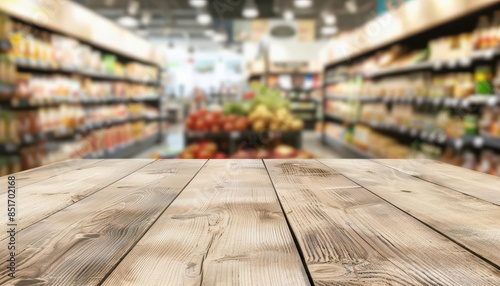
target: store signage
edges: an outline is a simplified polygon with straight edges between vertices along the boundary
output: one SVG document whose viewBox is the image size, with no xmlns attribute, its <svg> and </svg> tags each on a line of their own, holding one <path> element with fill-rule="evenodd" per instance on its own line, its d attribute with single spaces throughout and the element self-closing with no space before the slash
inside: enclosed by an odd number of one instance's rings
<svg viewBox="0 0 500 286">
<path fill-rule="evenodd" d="M 292 37 L 296 35 L 296 31 L 294 27 L 289 26 L 285 25 L 279 25 L 273 27 L 270 32 L 271 35 L 276 38 L 288 38 Z"/>
</svg>

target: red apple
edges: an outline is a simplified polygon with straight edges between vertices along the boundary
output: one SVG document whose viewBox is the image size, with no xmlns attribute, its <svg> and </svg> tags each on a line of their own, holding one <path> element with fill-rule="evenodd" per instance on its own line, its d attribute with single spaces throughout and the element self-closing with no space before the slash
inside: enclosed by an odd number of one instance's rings
<svg viewBox="0 0 500 286">
<path fill-rule="evenodd" d="M 235 115 L 228 115 L 225 119 L 226 123 L 227 122 L 235 123 L 237 120 L 237 116 Z"/>
<path fill-rule="evenodd" d="M 246 118 L 241 118 L 237 120 L 235 124 L 235 129 L 239 131 L 245 131 L 248 127 L 248 122 Z"/>
<path fill-rule="evenodd" d="M 215 155 L 215 159 L 227 159 L 227 155 L 223 153 L 218 153 Z"/>
<path fill-rule="evenodd" d="M 234 126 L 233 123 L 229 122 L 226 122 L 224 125 L 224 131 L 228 132 L 232 132 L 234 130 Z"/>
<path fill-rule="evenodd" d="M 205 116 L 205 120 L 207 127 L 210 127 L 216 123 L 216 119 L 213 114 L 208 114 Z"/>
<path fill-rule="evenodd" d="M 218 133 L 222 130 L 221 129 L 219 125 L 213 125 L 210 127 L 210 131 L 214 133 Z"/>
<path fill-rule="evenodd" d="M 196 122 L 195 126 L 195 130 L 199 131 L 203 131 L 207 129 L 207 126 L 204 120 L 202 119 L 198 119 Z"/>
</svg>

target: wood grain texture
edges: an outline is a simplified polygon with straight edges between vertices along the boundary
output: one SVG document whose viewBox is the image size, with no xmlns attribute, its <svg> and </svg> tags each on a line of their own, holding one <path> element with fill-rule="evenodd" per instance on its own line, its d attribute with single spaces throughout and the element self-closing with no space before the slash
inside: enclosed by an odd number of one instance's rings
<svg viewBox="0 0 500 286">
<path fill-rule="evenodd" d="M 88 165 L 97 163 L 103 160 L 94 160 L 77 159 L 73 160 L 69 160 L 56 163 L 32 169 L 13 174 L 16 178 L 17 187 L 20 188 L 45 180 L 66 172 Z M 6 182 L 8 176 L 3 176 L 5 177 L 0 177 L 0 182 Z"/>
<path fill-rule="evenodd" d="M 154 161 L 152 160 L 142 160 L 135 160 L 104 160 L 93 164 L 85 165 L 71 171 L 59 174 L 48 179 L 20 188 L 17 192 L 17 202 L 18 208 L 17 215 L 18 231 L 23 229 L 94 193 L 132 173 Z M 8 218 L 7 216 L 0 216 L 0 227 L 5 229 Z M 42 168 L 41 171 L 48 174 L 58 170 L 56 166 L 49 168 Z M 2 233 L 0 239 L 7 237 L 8 233 Z M 4 198 L 3 202 L 7 201 L 5 192 L 0 199 Z"/>
<path fill-rule="evenodd" d="M 111 286 L 120 285 L 256 285 L 310 285 L 306 275 L 268 175 L 261 160 L 210 160 L 200 172 L 105 281 L 103 285 Z"/>
<path fill-rule="evenodd" d="M 375 194 L 433 228 L 446 236 L 499 267 L 500 263 L 500 207 L 496 205 L 420 179 L 372 161 L 362 160 L 333 160 L 324 159 L 319 160 Z"/>
<path fill-rule="evenodd" d="M 201 167 L 206 162 L 202 160 L 180 161 L 176 160 L 158 160 L 108 187 L 66 208 L 18 233 L 17 254 L 18 270 L 16 279 L 7 281 L 6 269 L 2 268 L 0 272 L 0 285 L 59 285 L 63 286 L 74 285 L 98 285 L 120 260 L 136 243 Z M 0 248 L 0 257 L 7 257 L 7 248 Z M 133 162 L 127 161 L 125 165 L 122 160 L 121 166 L 125 167 Z"/>
<path fill-rule="evenodd" d="M 468 195 L 499 205 L 500 205 L 500 177 L 488 175 L 483 173 L 474 171 L 440 162 L 432 160 L 399 160 L 383 159 L 381 160 L 373 160 L 379 163 L 400 171 L 407 174 L 442 186 L 447 187 Z"/>
<path fill-rule="evenodd" d="M 496 269 L 419 222 L 328 167 L 314 160 L 264 160 L 286 214 L 299 243 L 314 281 L 315 285 L 500 285 L 500 272 Z"/>
</svg>

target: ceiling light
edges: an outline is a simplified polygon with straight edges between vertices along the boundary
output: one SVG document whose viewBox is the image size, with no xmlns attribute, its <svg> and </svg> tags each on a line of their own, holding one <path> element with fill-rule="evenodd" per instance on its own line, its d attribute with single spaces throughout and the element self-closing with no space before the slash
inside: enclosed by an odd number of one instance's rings
<svg viewBox="0 0 500 286">
<path fill-rule="evenodd" d="M 330 36 L 334 35 L 338 32 L 338 28 L 334 26 L 325 26 L 321 28 L 321 34 L 325 36 Z"/>
<path fill-rule="evenodd" d="M 137 19 L 133 17 L 129 16 L 123 16 L 117 20 L 117 23 L 122 26 L 128 28 L 134 28 L 140 25 Z"/>
<path fill-rule="evenodd" d="M 197 22 L 202 25 L 208 25 L 212 20 L 211 16 L 207 12 L 203 12 L 197 15 Z"/>
<path fill-rule="evenodd" d="M 115 4 L 115 0 L 105 0 L 104 2 L 105 6 L 110 7 L 114 5 Z"/>
<path fill-rule="evenodd" d="M 283 14 L 283 18 L 288 21 L 292 21 L 294 19 L 294 15 L 293 11 L 289 10 L 285 10 Z"/>
<path fill-rule="evenodd" d="M 324 15 L 324 23 L 327 25 L 332 25 L 336 24 L 337 20 L 336 16 L 333 14 L 332 14 L 329 13 Z"/>
<path fill-rule="evenodd" d="M 150 24 L 152 19 L 152 16 L 150 12 L 143 12 L 142 15 L 141 19 L 141 23 L 146 26 Z"/>
<path fill-rule="evenodd" d="M 189 3 L 192 7 L 196 7 L 197 8 L 201 7 L 205 7 L 207 3 L 207 1 L 205 0 L 190 0 Z"/>
<path fill-rule="evenodd" d="M 300 8 L 308 8 L 312 6 L 312 0 L 294 0 L 294 3 L 295 7 Z"/>
<path fill-rule="evenodd" d="M 207 37 L 213 37 L 215 33 L 216 32 L 212 29 L 208 29 L 204 31 L 204 35 Z"/>
<path fill-rule="evenodd" d="M 134 1 L 134 0 L 129 2 L 128 10 L 127 10 L 130 15 L 136 15 L 138 12 L 140 7 L 140 3 L 138 1 Z"/>
<path fill-rule="evenodd" d="M 243 11 L 242 13 L 245 18 L 254 18 L 258 17 L 259 13 L 259 12 L 255 3 L 254 0 L 246 0 L 246 3 L 243 9 Z"/>
<path fill-rule="evenodd" d="M 356 1 L 354 0 L 349 0 L 345 2 L 345 7 L 347 10 L 349 12 L 353 14 L 357 12 L 358 11 L 358 7 Z"/>
</svg>

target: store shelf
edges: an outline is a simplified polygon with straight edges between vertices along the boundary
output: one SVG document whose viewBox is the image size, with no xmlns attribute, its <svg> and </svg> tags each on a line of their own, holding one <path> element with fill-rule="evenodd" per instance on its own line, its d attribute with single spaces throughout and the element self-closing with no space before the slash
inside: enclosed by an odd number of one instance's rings
<svg viewBox="0 0 500 286">
<path fill-rule="evenodd" d="M 105 150 L 84 156 L 83 159 L 109 159 L 128 158 L 140 153 L 149 148 L 153 147 L 158 141 L 161 134 L 157 133 L 153 135 L 136 141 L 131 143 L 121 145 L 109 150 Z"/>
<path fill-rule="evenodd" d="M 12 95 L 15 91 L 16 90 L 14 86 L 10 85 L 8 85 L 0 83 L 0 96 L 7 96 Z"/>
<path fill-rule="evenodd" d="M 22 147 L 35 145 L 42 142 L 49 141 L 71 140 L 76 138 L 78 136 L 89 133 L 89 132 L 101 129 L 124 124 L 143 120 L 148 122 L 155 121 L 164 120 L 165 117 L 132 116 L 125 119 L 106 121 L 95 123 L 91 123 L 80 126 L 73 129 L 61 128 L 43 132 L 36 134 L 26 134 L 21 136 L 19 144 L 10 142 L 0 144 L 0 154 L 15 154 Z"/>
<path fill-rule="evenodd" d="M 500 104 L 500 95 L 472 95 L 466 98 L 461 99 L 445 97 L 440 98 L 418 97 L 385 97 L 363 96 L 359 97 L 335 95 L 327 95 L 326 100 L 347 101 L 358 101 L 362 103 L 384 102 L 389 103 L 405 103 L 419 106 L 422 105 L 427 105 L 431 104 L 435 106 L 442 106 L 452 108 L 466 108 L 472 105 L 478 105 L 495 106 Z"/>
<path fill-rule="evenodd" d="M 50 73 L 75 74 L 88 77 L 95 79 L 113 81 L 124 81 L 132 83 L 152 85 L 158 85 L 159 83 L 157 79 L 153 80 L 135 79 L 133 78 L 121 77 L 113 74 L 102 72 L 86 70 L 81 70 L 76 68 L 66 67 L 55 67 L 48 63 L 37 62 L 35 63 L 31 62 L 27 62 L 16 61 L 16 65 L 18 70 L 26 72 Z"/>
<path fill-rule="evenodd" d="M 52 97 L 47 99 L 25 98 L 16 98 L 0 100 L 0 105 L 7 106 L 14 108 L 34 108 L 50 106 L 55 106 L 63 104 L 93 105 L 98 104 L 111 104 L 120 103 L 143 102 L 155 102 L 161 99 L 158 97 L 140 97 L 134 98 L 112 97 L 107 97 L 101 98 L 91 97 L 69 98 L 62 98 Z"/>
<path fill-rule="evenodd" d="M 0 41 L 0 52 L 4 52 L 10 50 L 12 47 L 12 45 L 9 40 L 5 40 L 3 39 L 1 40 Z"/>
</svg>

